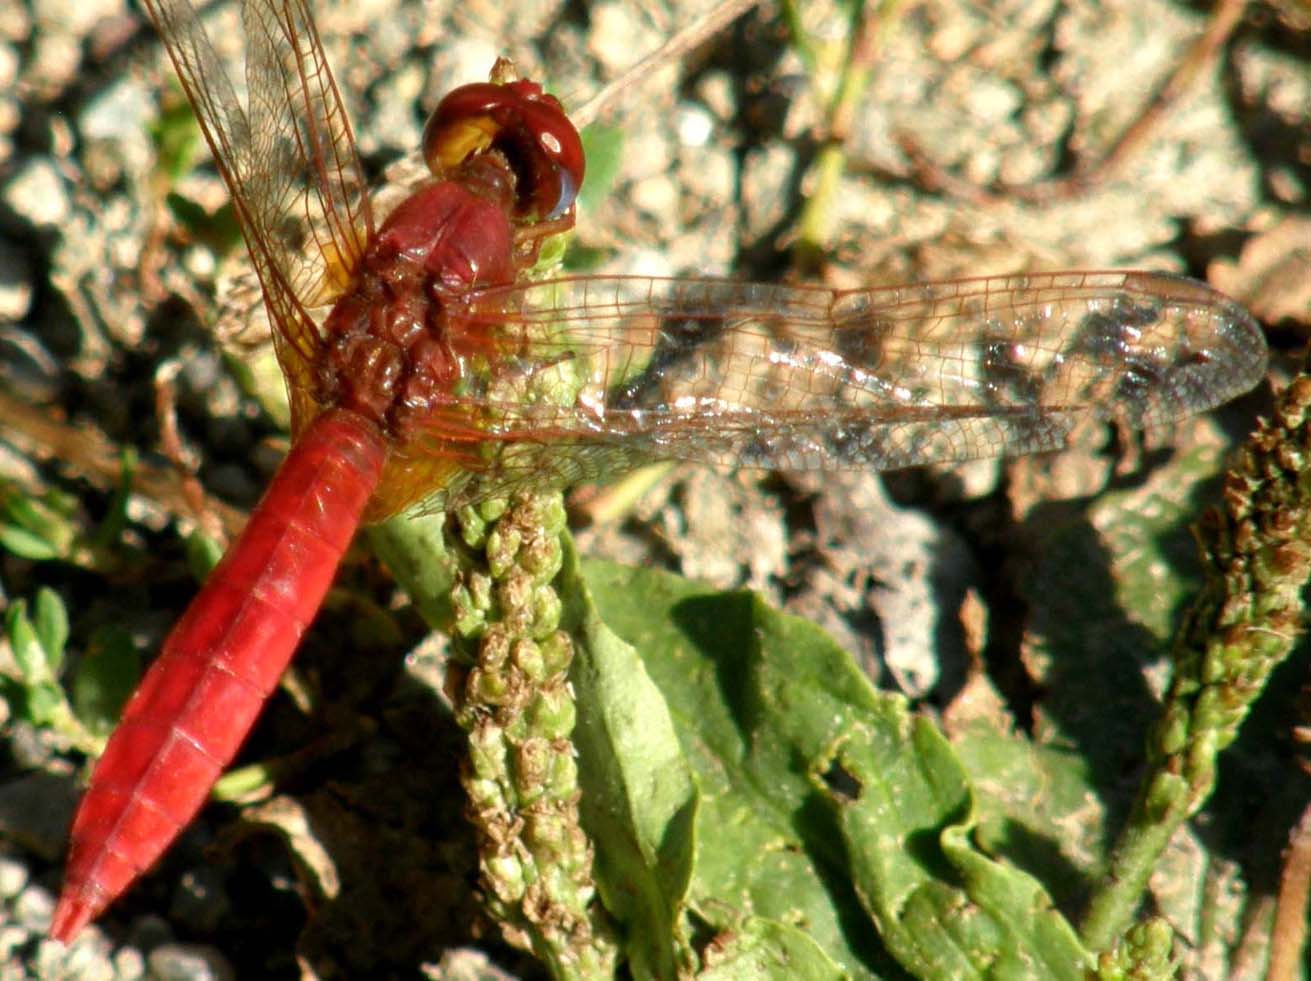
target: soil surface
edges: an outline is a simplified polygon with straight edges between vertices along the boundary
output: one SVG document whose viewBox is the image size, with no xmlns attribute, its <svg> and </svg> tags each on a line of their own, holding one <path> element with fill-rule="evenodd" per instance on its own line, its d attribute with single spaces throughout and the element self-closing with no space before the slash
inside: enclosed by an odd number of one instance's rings
<svg viewBox="0 0 1311 981">
<path fill-rule="evenodd" d="M 872 33 L 869 86 L 846 128 L 847 158 L 815 263 L 794 250 L 827 126 L 823 109 L 848 22 L 825 2 L 803 4 L 813 64 L 769 5 L 622 88 L 599 117 L 623 141 L 599 194 L 583 199 L 572 249 L 586 271 L 874 285 L 1067 268 L 1144 268 L 1189 274 L 1235 296 L 1270 330 L 1275 380 L 1287 379 L 1311 320 L 1311 22 L 1303 4 L 1253 5 L 1209 53 L 1197 47 L 1217 14 L 1173 0 L 963 3 L 909 2 Z M 123 0 L 45 0 L 0 10 L 0 500 L 52 501 L 79 546 L 51 561 L 0 548 L 0 607 L 54 588 L 70 614 L 69 660 L 77 662 L 107 624 L 124 628 L 138 651 L 151 653 L 194 591 L 185 536 L 198 528 L 221 541 L 239 527 L 287 447 L 277 408 L 238 367 L 260 361 L 260 328 L 215 332 L 223 311 L 239 310 L 243 250 L 203 143 L 189 155 L 185 104 L 153 29 Z M 1051 745 L 1078 746 L 1111 787 L 1127 794 L 1165 671 L 1162 652 L 1198 572 L 1186 526 L 1215 496 L 1224 454 L 1245 436 L 1270 394 L 1261 389 L 1221 411 L 1146 437 L 1097 429 L 1064 454 L 894 473 L 774 474 L 679 464 L 646 474 L 644 484 L 577 489 L 569 500 L 583 553 L 664 568 L 725 588 L 748 587 L 828 629 L 880 686 L 900 691 L 952 728 L 982 717 Z M 83 757 L 10 709 L 0 773 L 0 974 L 59 977 L 379 976 L 486 977 L 537 973 L 479 911 L 472 834 L 460 824 L 459 734 L 443 708 L 406 694 L 405 656 L 431 640 L 382 567 L 359 550 L 306 643 L 291 691 L 279 693 L 240 760 L 296 759 L 274 795 L 244 807 L 210 806 L 155 872 L 68 952 L 43 939 Z M 706 9 L 698 2 L 370 1 L 315 3 L 317 22 L 372 180 L 415 151 L 427 111 L 452 85 L 482 79 L 500 54 L 577 106 Z M 1271 738 L 1245 741 L 1220 790 L 1240 800 L 1183 841 L 1154 898 L 1187 940 L 1193 977 L 1233 977 L 1269 892 L 1293 801 L 1309 793 L 1282 740 L 1291 711 L 1276 691 L 1260 711 Z M 239 77 L 240 35 L 234 4 L 214 5 L 204 19 Z M 121 528 L 111 542 L 94 541 L 115 503 L 125 452 L 137 455 Z M 1071 835 L 1070 848 L 1107 831 L 1101 803 Z M 353 890 L 351 904 L 330 903 L 328 877 Z M 1179 85 L 1158 113 L 1145 113 L 1172 77 Z M 1142 128 L 1105 167 L 1098 164 L 1141 119 Z"/>
</svg>

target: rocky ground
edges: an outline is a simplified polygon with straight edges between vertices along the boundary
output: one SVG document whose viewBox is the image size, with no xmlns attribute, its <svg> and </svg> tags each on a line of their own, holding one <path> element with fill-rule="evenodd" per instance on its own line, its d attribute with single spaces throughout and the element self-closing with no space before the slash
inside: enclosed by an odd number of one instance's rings
<svg viewBox="0 0 1311 981">
<path fill-rule="evenodd" d="M 1187 273 L 1235 296 L 1270 330 L 1275 382 L 1288 378 L 1311 320 L 1311 14 L 1303 4 L 1249 5 L 1229 32 L 1205 8 L 1174 2 L 927 2 L 900 4 L 875 34 L 868 89 L 849 125 L 847 171 L 833 199 L 821 268 L 801 274 L 793 253 L 824 122 L 825 53 L 845 37 L 845 21 L 824 3 L 803 5 L 821 65 L 810 65 L 769 5 L 623 88 L 599 115 L 623 140 L 607 181 L 580 207 L 575 250 L 590 271 L 783 279 L 814 275 L 838 287 L 1069 268 L 1146 268 Z M 242 260 L 215 170 L 171 145 L 186 112 L 161 48 L 139 10 L 116 0 L 0 2 L 0 503 L 43 501 L 56 489 L 72 496 L 61 517 L 80 544 L 52 562 L 0 545 L 0 605 L 55 588 L 70 611 L 70 656 L 81 656 L 98 626 L 119 622 L 142 652 L 152 650 L 193 589 L 181 536 L 199 526 L 222 537 L 254 503 L 286 444 L 281 428 L 233 366 L 259 338 L 215 339 L 216 291 Z M 1261 390 L 1222 411 L 1139 442 L 1097 431 L 1067 454 L 895 474 L 764 474 L 678 464 L 656 473 L 634 494 L 586 489 L 571 498 L 582 551 L 635 564 L 656 564 L 724 588 L 747 586 L 826 627 L 878 681 L 948 721 L 987 716 L 1050 745 L 1080 748 L 1122 790 L 1163 675 L 1160 654 L 1197 571 L 1185 527 L 1214 496 L 1224 452 L 1244 436 L 1270 396 Z M 289 697 L 262 726 L 244 760 L 318 747 L 282 794 L 245 812 L 211 807 L 160 870 L 69 952 L 43 940 L 81 759 L 10 711 L 0 784 L 0 974 L 48 977 L 221 977 L 313 971 L 471 977 L 534 969 L 498 941 L 474 904 L 468 832 L 459 830 L 458 735 L 440 714 L 387 700 L 404 656 L 424 635 L 379 568 L 361 557 L 348 582 L 396 627 L 367 659 L 341 652 L 339 638 L 368 619 L 360 598 L 336 603 L 307 645 L 303 667 L 317 707 L 307 715 Z M 428 108 L 452 85 L 481 78 L 500 54 L 577 106 L 702 12 L 705 3 L 410 2 L 316 3 L 316 17 L 371 178 L 414 150 Z M 1292 804 L 1308 785 L 1288 770 L 1287 705 L 1273 697 L 1261 715 L 1274 737 L 1242 741 L 1211 826 L 1178 843 L 1175 875 L 1163 875 L 1156 899 L 1190 942 L 1195 976 L 1236 976 L 1268 895 Z M 340 840 L 334 875 L 378 873 L 381 886 L 303 933 L 307 855 Z M 119 543 L 94 542 L 130 448 L 139 458 Z M 205 17 L 225 56 L 240 53 L 235 10 L 221 3 Z M 200 483 L 180 478 L 157 407 L 161 383 L 173 398 L 179 455 Z M 373 912 L 422 903 L 422 928 Z M 291 829 L 303 812 L 331 830 L 313 841 Z M 1175 98 L 1144 117 L 1155 93 L 1173 77 Z M 1140 119 L 1146 119 L 1105 167 L 1097 164 Z M 406 722 L 439 729 L 404 736 Z"/>
</svg>

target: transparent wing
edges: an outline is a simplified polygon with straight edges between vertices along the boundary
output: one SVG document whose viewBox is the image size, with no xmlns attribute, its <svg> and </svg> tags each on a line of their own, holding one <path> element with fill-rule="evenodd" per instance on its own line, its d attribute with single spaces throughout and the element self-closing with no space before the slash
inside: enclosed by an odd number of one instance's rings
<svg viewBox="0 0 1311 981">
<path fill-rule="evenodd" d="M 260 198 L 273 204 L 267 215 L 277 221 L 261 224 L 260 231 L 268 239 L 280 239 L 282 265 L 295 294 L 307 305 L 317 305 L 331 299 L 346 285 L 373 232 L 368 192 L 350 124 L 310 11 L 304 0 L 246 0 L 241 8 L 247 41 L 247 75 L 252 116 L 260 122 L 253 133 L 252 156 L 257 163 L 250 180 Z"/>
<path fill-rule="evenodd" d="M 245 0 L 242 10 L 246 42 L 249 113 L 242 104 L 189 0 L 143 0 L 167 48 L 231 194 L 254 267 L 260 279 L 278 353 L 292 393 L 295 415 L 303 415 L 311 389 L 312 369 L 323 343 L 309 308 L 327 301 L 339 292 L 358 263 L 373 225 L 361 168 L 347 117 L 308 9 L 298 0 Z"/>
<path fill-rule="evenodd" d="M 519 487 L 594 479 L 659 457 L 784 469 L 855 468 L 890 469 L 1060 448 L 1082 420 L 1111 417 L 1149 428 L 1215 406 L 1252 387 L 1264 374 L 1267 350 L 1258 325 L 1236 304 L 1199 283 L 1167 274 L 1078 272 L 958 280 L 895 288 L 843 291 L 709 280 L 581 278 L 482 290 L 451 315 L 447 339 L 464 373 L 458 394 L 422 419 L 397 459 L 394 507 L 440 473 L 447 485 L 430 507 L 504 494 Z"/>
</svg>

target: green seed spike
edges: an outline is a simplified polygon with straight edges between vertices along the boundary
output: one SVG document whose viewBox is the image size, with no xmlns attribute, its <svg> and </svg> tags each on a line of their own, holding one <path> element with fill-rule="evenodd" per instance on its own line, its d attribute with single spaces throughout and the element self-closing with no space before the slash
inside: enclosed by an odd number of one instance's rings
<svg viewBox="0 0 1311 981">
<path fill-rule="evenodd" d="M 1223 508 L 1207 513 L 1195 531 L 1207 580 L 1174 641 L 1175 672 L 1162 715 L 1149 743 L 1149 766 L 1139 798 L 1112 855 L 1107 885 L 1092 898 L 1082 927 L 1082 939 L 1091 949 L 1105 949 L 1131 918 L 1152 869 L 1176 828 L 1201 808 L 1214 786 L 1218 753 L 1233 742 L 1244 719 L 1272 673 L 1292 649 L 1303 628 L 1301 594 L 1311 574 L 1311 481 L 1304 467 L 1311 444 L 1311 378 L 1304 370 L 1279 396 L 1273 416 L 1250 437 L 1224 480 Z"/>
</svg>

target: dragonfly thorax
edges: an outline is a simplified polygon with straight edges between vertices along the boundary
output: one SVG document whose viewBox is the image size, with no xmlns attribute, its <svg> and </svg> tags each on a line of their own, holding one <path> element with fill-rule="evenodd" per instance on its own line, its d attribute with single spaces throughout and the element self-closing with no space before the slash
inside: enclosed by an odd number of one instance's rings
<svg viewBox="0 0 1311 981">
<path fill-rule="evenodd" d="M 378 232 L 362 261 L 362 274 L 387 275 L 390 267 L 398 263 L 420 266 L 434 289 L 440 292 L 462 292 L 478 287 L 511 282 L 516 278 L 513 257 L 514 232 L 508 212 L 509 202 L 498 198 L 495 187 L 478 188 L 479 193 L 453 181 L 437 181 L 419 189 L 393 210 Z"/>
<path fill-rule="evenodd" d="M 319 371 L 318 403 L 357 411 L 394 434 L 403 433 L 412 417 L 447 399 L 460 372 L 446 336 L 444 311 L 450 299 L 474 288 L 513 280 L 513 232 L 510 219 L 497 203 L 452 182 L 441 181 L 425 186 L 396 208 L 381 228 L 361 262 L 352 287 L 338 300 L 324 326 L 330 347 Z"/>
</svg>

